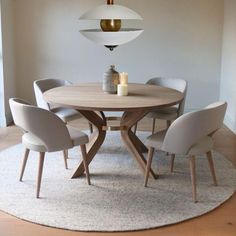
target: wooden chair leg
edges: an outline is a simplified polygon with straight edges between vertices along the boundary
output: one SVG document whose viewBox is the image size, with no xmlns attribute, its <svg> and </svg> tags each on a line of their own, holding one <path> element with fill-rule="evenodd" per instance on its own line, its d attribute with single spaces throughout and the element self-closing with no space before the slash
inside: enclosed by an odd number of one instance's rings
<svg viewBox="0 0 236 236">
<path fill-rule="evenodd" d="M 65 153 L 65 155 L 67 160 L 69 159 L 69 151 L 67 150 L 63 150 L 63 157 Z"/>
<path fill-rule="evenodd" d="M 89 127 L 91 135 L 93 132 L 93 126 L 89 121 Z"/>
<path fill-rule="evenodd" d="M 138 121 L 134 126 L 134 132 L 136 135 L 138 125 Z"/>
<path fill-rule="evenodd" d="M 39 162 L 38 173 L 37 184 L 37 188 L 36 197 L 39 198 L 41 183 L 42 176 L 43 170 L 43 166 L 44 162 L 45 154 L 44 152 L 40 152 Z"/>
<path fill-rule="evenodd" d="M 211 151 L 209 151 L 208 153 L 207 151 L 207 155 L 206 153 L 208 161 L 211 173 L 214 183 L 215 186 L 219 185 L 217 183 L 217 182 L 214 166 L 214 164 Z"/>
<path fill-rule="evenodd" d="M 173 173 L 174 165 L 175 158 L 175 154 L 171 154 L 171 168 L 170 169 L 171 173 Z"/>
<path fill-rule="evenodd" d="M 156 119 L 154 118 L 153 117 L 152 130 L 152 134 L 156 133 L 155 132 Z"/>
<path fill-rule="evenodd" d="M 84 145 L 82 145 L 80 146 L 83 160 L 84 167 L 85 171 L 88 184 L 89 185 L 91 185 L 90 178 L 89 169 L 87 163 L 87 161 L 86 156 L 87 158 L 86 146 Z"/>
<path fill-rule="evenodd" d="M 154 149 L 155 148 L 151 147 L 150 146 L 148 154 L 148 158 L 146 168 L 145 177 L 144 186 L 147 187 L 148 180 L 151 166 L 153 157 Z"/>
<path fill-rule="evenodd" d="M 165 121 L 167 122 L 167 130 L 171 125 L 171 121 L 169 120 Z M 167 151 L 166 155 L 168 156 L 169 154 Z"/>
<path fill-rule="evenodd" d="M 68 156 L 68 150 L 63 150 L 63 155 L 64 159 L 65 169 L 68 169 L 68 161 L 67 163 Z"/>
<path fill-rule="evenodd" d="M 23 181 L 22 180 L 24 174 L 25 168 L 28 158 L 30 150 L 29 149 L 25 149 L 24 157 L 21 170 L 19 181 Z"/>
<path fill-rule="evenodd" d="M 190 165 L 191 177 L 192 187 L 193 199 L 196 204 L 197 201 L 197 197 L 196 182 L 196 172 L 195 168 L 196 170 L 195 165 L 195 156 L 190 156 L 189 161 L 190 161 Z"/>
</svg>

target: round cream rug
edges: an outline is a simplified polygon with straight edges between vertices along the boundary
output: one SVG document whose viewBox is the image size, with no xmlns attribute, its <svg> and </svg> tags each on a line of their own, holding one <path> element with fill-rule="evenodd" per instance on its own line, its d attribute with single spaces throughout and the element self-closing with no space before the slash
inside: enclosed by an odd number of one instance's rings
<svg viewBox="0 0 236 236">
<path fill-rule="evenodd" d="M 40 199 L 35 198 L 38 157 L 37 153 L 31 153 L 26 168 L 23 182 L 18 181 L 24 148 L 19 144 L 3 151 L 0 154 L 0 210 L 25 220 L 48 226 L 80 231 L 129 231 L 154 228 L 179 222 L 196 217 L 212 210 L 223 203 L 236 191 L 236 170 L 227 159 L 218 153 L 214 153 L 214 160 L 219 187 L 213 186 L 207 160 L 204 156 L 199 156 L 196 161 L 198 198 L 199 202 L 195 204 L 192 200 L 191 185 L 188 160 L 181 156 L 176 156 L 175 170 L 172 175 L 169 171 L 170 157 L 156 151 L 152 169 L 160 174 L 159 180 L 150 179 L 148 188 L 143 187 L 144 176 L 136 162 L 125 149 L 118 133 L 108 133 L 106 141 L 90 166 L 91 179 L 92 185 L 88 186 L 85 177 L 77 179 L 69 179 L 80 159 L 79 147 L 69 151 L 69 170 L 65 170 L 61 152 L 47 154 L 45 160 Z M 146 133 L 138 133 L 142 140 L 146 138 Z"/>
</svg>

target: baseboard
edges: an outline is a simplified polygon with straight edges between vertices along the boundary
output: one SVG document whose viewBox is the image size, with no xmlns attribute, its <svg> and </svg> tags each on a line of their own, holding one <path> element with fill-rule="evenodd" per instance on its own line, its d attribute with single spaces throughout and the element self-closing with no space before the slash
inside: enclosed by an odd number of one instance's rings
<svg viewBox="0 0 236 236">
<path fill-rule="evenodd" d="M 11 113 L 7 113 L 6 116 L 6 124 L 7 126 L 13 123 L 13 118 Z"/>
<path fill-rule="evenodd" d="M 230 116 L 226 114 L 225 118 L 224 123 L 230 130 L 236 134 L 236 121 L 233 120 Z"/>
</svg>

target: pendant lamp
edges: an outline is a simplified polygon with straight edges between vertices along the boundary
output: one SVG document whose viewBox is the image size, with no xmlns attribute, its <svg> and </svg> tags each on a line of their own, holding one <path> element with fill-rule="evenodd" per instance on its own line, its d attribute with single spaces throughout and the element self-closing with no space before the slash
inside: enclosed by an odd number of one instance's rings
<svg viewBox="0 0 236 236">
<path fill-rule="evenodd" d="M 90 10 L 81 16 L 79 20 L 100 20 L 100 29 L 91 29 L 81 30 L 80 33 L 90 40 L 96 43 L 103 45 L 108 48 L 112 51 L 116 47 L 123 44 L 127 43 L 133 40 L 139 36 L 143 31 L 142 29 L 130 28 L 122 28 L 122 20 L 142 20 L 142 18 L 139 14 L 128 8 L 120 5 L 115 5 L 113 0 L 107 0 L 107 4 L 95 8 Z"/>
</svg>

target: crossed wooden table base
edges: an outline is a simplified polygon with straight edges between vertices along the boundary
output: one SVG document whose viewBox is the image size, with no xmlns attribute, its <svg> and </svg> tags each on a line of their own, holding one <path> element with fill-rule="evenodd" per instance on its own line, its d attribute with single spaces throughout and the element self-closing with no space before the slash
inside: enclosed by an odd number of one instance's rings
<svg viewBox="0 0 236 236">
<path fill-rule="evenodd" d="M 94 83 L 87 84 L 83 84 L 59 87 L 49 90 L 44 93 L 44 99 L 49 103 L 78 110 L 88 121 L 96 127 L 96 131 L 91 135 L 87 150 L 87 163 L 89 165 L 103 143 L 106 136 L 106 131 L 113 128 L 108 126 L 107 125 L 107 121 L 115 118 L 106 118 L 104 112 L 123 112 L 123 115 L 120 119 L 120 125 L 112 129 L 116 130 L 120 130 L 123 141 L 131 155 L 135 158 L 143 171 L 145 171 L 146 165 L 146 160 L 142 154 L 148 150 L 145 146 L 132 130 L 132 127 L 149 112 L 156 109 L 177 104 L 183 100 L 183 94 L 175 90 L 154 85 L 140 84 L 129 84 L 129 96 L 120 97 L 115 94 L 107 94 L 102 91 L 102 84 Z M 84 173 L 84 166 L 82 161 L 78 166 L 73 175 L 72 178 L 77 178 Z M 150 173 L 155 179 L 157 177 L 152 169 Z"/>
<path fill-rule="evenodd" d="M 144 173 L 145 172 L 146 164 L 146 160 L 143 155 L 143 153 L 147 152 L 147 148 L 132 130 L 133 126 L 146 115 L 147 111 L 141 109 L 138 111 L 129 111 L 125 112 L 121 118 L 120 122 L 120 130 L 122 138 L 128 150 L 132 156 L 136 159 L 140 166 Z M 90 142 L 87 151 L 88 153 L 87 157 L 87 161 L 88 165 L 93 159 L 96 154 L 103 143 L 105 139 L 107 130 L 110 128 L 107 124 L 107 120 L 110 118 L 106 118 L 103 112 L 99 111 L 100 115 L 93 111 L 78 110 L 91 124 L 92 124 L 98 129 L 91 135 Z M 71 178 L 76 178 L 80 176 L 84 173 L 84 166 L 82 160 L 81 162 Z M 154 178 L 158 178 L 152 169 L 151 174 Z M 114 129 L 119 129 L 118 127 Z"/>
</svg>

